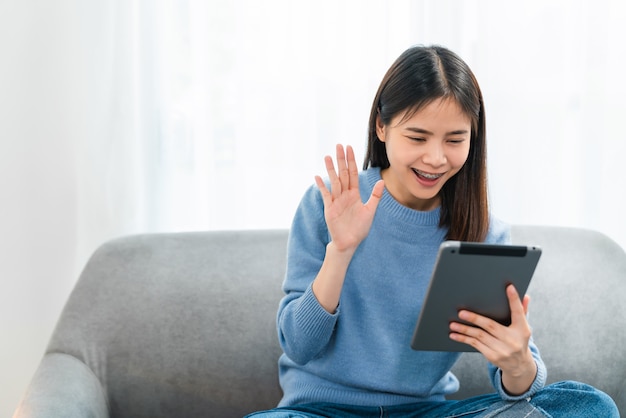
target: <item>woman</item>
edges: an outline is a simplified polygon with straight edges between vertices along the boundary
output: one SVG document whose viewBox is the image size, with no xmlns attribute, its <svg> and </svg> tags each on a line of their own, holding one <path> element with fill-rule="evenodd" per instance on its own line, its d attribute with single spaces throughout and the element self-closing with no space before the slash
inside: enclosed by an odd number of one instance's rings
<svg viewBox="0 0 626 418">
<path fill-rule="evenodd" d="M 416 46 L 405 51 L 388 70 L 374 99 L 369 124 L 368 148 L 363 171 L 359 173 L 352 147 L 336 146 L 336 165 L 330 157 L 325 157 L 328 181 L 316 176 L 316 186 L 306 192 L 296 212 L 290 232 L 286 278 L 283 287 L 286 294 L 280 304 L 277 319 L 279 339 L 284 352 L 279 361 L 280 382 L 285 394 L 277 409 L 252 414 L 257 417 L 399 416 L 431 417 L 454 416 L 553 416 L 619 416 L 615 405 L 607 395 L 585 384 L 565 382 L 545 387 L 546 371 L 526 320 L 530 297 L 521 299 L 512 285 L 506 289 L 513 321 L 508 327 L 472 312 L 461 311 L 458 316 L 471 326 L 458 322 L 450 323 L 450 338 L 474 347 L 487 358 L 495 394 L 458 401 L 447 401 L 444 397 L 458 390 L 459 382 L 450 371 L 459 353 L 412 351 L 410 340 L 440 244 L 447 239 L 504 244 L 510 242 L 509 227 L 489 215 L 487 200 L 485 126 L 485 111 L 479 86 L 469 67 L 455 53 L 441 47 Z"/>
</svg>

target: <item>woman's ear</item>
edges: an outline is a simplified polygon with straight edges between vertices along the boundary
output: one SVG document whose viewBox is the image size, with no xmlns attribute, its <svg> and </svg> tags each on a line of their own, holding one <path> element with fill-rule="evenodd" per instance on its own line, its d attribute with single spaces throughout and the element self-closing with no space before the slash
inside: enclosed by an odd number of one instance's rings
<svg viewBox="0 0 626 418">
<path fill-rule="evenodd" d="M 376 133 L 378 138 L 381 142 L 385 142 L 385 128 L 386 128 L 380 117 L 380 114 L 377 114 L 376 119 Z"/>
</svg>

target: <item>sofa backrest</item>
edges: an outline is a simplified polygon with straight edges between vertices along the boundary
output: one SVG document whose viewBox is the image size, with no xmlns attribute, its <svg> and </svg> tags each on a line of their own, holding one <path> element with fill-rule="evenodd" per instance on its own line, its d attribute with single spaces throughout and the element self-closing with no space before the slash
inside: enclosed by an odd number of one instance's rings
<svg viewBox="0 0 626 418">
<path fill-rule="evenodd" d="M 277 378 L 277 361 L 280 351 L 277 341 L 275 320 L 285 268 L 287 231 L 246 231 L 141 235 L 121 238 L 104 244 L 90 259 L 65 307 L 48 348 L 49 353 L 68 353 L 82 360 L 97 376 L 107 393 L 111 417 L 187 417 L 200 416 L 241 417 L 244 413 L 275 406 L 281 394 Z"/>
<path fill-rule="evenodd" d="M 92 256 L 66 305 L 48 348 L 48 353 L 67 353 L 85 363 L 99 379 L 106 393 L 111 417 L 131 416 L 136 417 L 199 416 L 240 417 L 248 412 L 274 407 L 281 395 L 277 379 L 277 360 L 281 352 L 277 341 L 275 320 L 285 268 L 287 231 L 241 231 L 138 235 L 115 240 L 105 244 Z M 512 230 L 514 243 L 540 245 L 544 251 L 530 289 L 530 319 L 535 339 L 547 364 L 549 381 L 572 379 L 589 383 L 613 395 L 622 413 L 626 413 L 625 385 L 626 371 L 626 317 L 623 306 L 626 293 L 626 256 L 623 250 L 604 235 L 591 231 L 567 228 L 516 226 Z M 462 384 L 457 398 L 491 391 L 484 362 L 479 354 L 465 354 L 454 369 Z"/>
</svg>

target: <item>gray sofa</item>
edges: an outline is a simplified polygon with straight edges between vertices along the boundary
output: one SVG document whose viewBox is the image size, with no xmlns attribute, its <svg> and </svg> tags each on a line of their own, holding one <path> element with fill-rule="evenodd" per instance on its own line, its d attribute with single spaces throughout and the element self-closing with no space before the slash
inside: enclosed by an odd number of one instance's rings
<svg viewBox="0 0 626 418">
<path fill-rule="evenodd" d="M 41 362 L 13 417 L 240 417 L 250 411 L 272 408 L 282 395 L 277 381 L 277 359 L 280 353 L 275 331 L 275 315 L 281 292 L 284 271 L 287 231 L 206 232 L 141 235 L 121 238 L 104 244 L 90 259 L 67 302 Z M 623 414 L 626 410 L 626 253 L 605 235 L 587 230 L 556 227 L 513 226 L 513 242 L 539 245 L 545 250 L 528 293 L 532 296 L 530 315 L 536 341 L 547 364 L 550 382 L 567 379 L 585 381 L 611 394 Z M 457 398 L 492 391 L 480 354 L 465 354 L 454 368 L 462 383 Z"/>
</svg>

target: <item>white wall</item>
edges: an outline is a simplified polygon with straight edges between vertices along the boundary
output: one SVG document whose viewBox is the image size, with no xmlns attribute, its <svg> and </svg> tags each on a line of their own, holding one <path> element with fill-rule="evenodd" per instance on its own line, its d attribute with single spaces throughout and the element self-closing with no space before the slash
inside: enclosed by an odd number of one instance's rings
<svg viewBox="0 0 626 418">
<path fill-rule="evenodd" d="M 101 63 L 92 59 L 94 49 L 101 50 L 106 46 L 105 35 L 92 36 L 88 44 L 81 36 L 85 24 L 95 25 L 105 17 L 97 17 L 98 9 L 92 6 L 92 22 L 81 21 L 85 15 L 80 1 L 62 0 L 51 2 L 44 0 L 2 0 L 0 4 L 0 311 L 0 416 L 11 416 L 38 364 L 64 303 L 88 257 L 98 244 L 113 237 L 137 230 L 127 224 L 132 218 L 123 198 L 106 202 L 98 191 L 107 188 L 107 177 L 102 170 L 86 169 L 85 165 L 95 166 L 106 156 L 99 150 L 90 148 L 86 139 L 108 134 L 106 129 L 107 121 L 97 122 L 106 103 L 105 85 L 89 82 L 95 79 L 86 71 Z M 125 176 L 124 164 L 116 175 Z M 123 195 L 123 189 L 108 196 Z"/>
<path fill-rule="evenodd" d="M 81 115 L 81 109 L 72 97 L 76 86 L 73 73 L 67 70 L 73 68 L 72 31 L 63 16 L 69 12 L 62 7 L 68 2 L 41 2 L 29 5 L 16 1 L 2 1 L 0 5 L 0 191 L 0 317 L 0 416 L 11 416 L 19 398 L 36 367 L 65 298 L 72 286 L 75 278 L 76 234 L 76 182 L 74 177 L 76 130 L 73 124 Z"/>
</svg>

